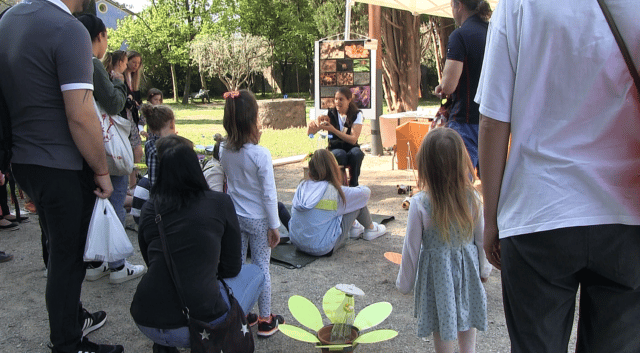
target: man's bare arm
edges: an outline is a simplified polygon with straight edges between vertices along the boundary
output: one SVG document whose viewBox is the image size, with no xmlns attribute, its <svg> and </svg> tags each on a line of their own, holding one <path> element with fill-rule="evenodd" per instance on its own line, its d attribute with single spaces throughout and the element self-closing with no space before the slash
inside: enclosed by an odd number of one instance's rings
<svg viewBox="0 0 640 353">
<path fill-rule="evenodd" d="M 100 190 L 95 191 L 97 195 L 104 198 L 109 197 L 113 189 L 110 181 L 102 133 L 102 129 L 93 104 L 93 94 L 91 90 L 68 90 L 62 92 L 70 131 L 73 139 L 81 154 L 96 175 L 95 180 L 97 185 Z"/>
<path fill-rule="evenodd" d="M 509 144 L 510 128 L 510 123 L 507 123 L 492 119 L 480 114 L 479 136 L 478 151 L 484 203 L 484 248 L 489 262 L 499 269 L 501 268 L 500 253 L 497 219 L 497 210 L 503 176 L 506 163 Z"/>
</svg>

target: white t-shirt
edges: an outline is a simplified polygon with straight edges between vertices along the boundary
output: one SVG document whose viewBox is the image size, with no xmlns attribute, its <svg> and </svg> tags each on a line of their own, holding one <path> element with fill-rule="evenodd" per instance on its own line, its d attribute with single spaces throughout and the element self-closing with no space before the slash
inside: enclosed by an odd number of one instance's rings
<svg viewBox="0 0 640 353">
<path fill-rule="evenodd" d="M 342 131 L 344 130 L 344 124 L 346 121 L 347 116 L 346 115 L 344 116 L 339 113 L 338 114 L 339 130 Z M 357 114 L 356 118 L 354 121 L 353 125 L 358 124 L 362 125 L 363 121 L 363 117 L 362 112 L 359 111 Z"/>
<path fill-rule="evenodd" d="M 482 74 L 476 98 L 482 115 L 511 124 L 512 141 L 502 183 L 498 209 L 498 225 L 500 238 L 567 227 L 617 223 L 640 226 L 640 108 L 636 98 L 636 89 L 614 38 L 596 1 L 583 2 L 542 0 L 501 0 L 490 22 Z M 612 0 L 607 2 L 633 58 L 640 59 L 640 26 L 637 21 L 640 5 L 639 0 Z"/>
</svg>

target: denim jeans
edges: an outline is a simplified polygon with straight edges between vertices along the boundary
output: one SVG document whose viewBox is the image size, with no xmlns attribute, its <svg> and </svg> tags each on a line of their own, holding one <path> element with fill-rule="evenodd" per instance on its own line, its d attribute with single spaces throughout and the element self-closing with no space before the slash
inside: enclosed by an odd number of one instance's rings
<svg viewBox="0 0 640 353">
<path fill-rule="evenodd" d="M 123 176 L 110 176 L 112 184 L 114 189 L 109 199 L 109 200 L 114 208 L 119 219 L 125 228 L 125 219 L 126 213 L 124 208 L 124 204 L 127 193 L 128 181 L 129 175 Z M 109 268 L 114 269 L 124 265 L 126 259 L 122 259 L 117 261 L 109 263 Z"/>
<path fill-rule="evenodd" d="M 232 278 L 224 279 L 229 288 L 246 315 L 255 304 L 262 289 L 264 279 L 264 275 L 258 266 L 251 264 L 244 264 L 238 276 Z M 160 329 L 137 325 L 141 332 L 154 342 L 163 346 L 188 348 L 190 346 L 188 326 L 175 329 Z M 230 309 L 230 303 L 226 291 L 221 283 L 219 283 L 221 295 Z M 226 313 L 215 320 L 209 323 L 213 325 L 220 323 L 225 319 L 227 314 Z"/>
<path fill-rule="evenodd" d="M 468 153 L 472 161 L 474 168 L 478 168 L 478 144 L 479 124 L 472 124 L 460 123 L 452 120 L 448 122 L 447 127 L 452 129 L 459 133 L 463 140 Z"/>
</svg>

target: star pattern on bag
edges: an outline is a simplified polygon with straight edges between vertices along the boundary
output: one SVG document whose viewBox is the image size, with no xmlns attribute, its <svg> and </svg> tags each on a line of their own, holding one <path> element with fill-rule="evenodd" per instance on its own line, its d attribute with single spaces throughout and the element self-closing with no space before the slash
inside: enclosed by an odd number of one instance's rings
<svg viewBox="0 0 640 353">
<path fill-rule="evenodd" d="M 209 338 L 209 333 L 205 330 L 204 329 L 202 333 L 199 334 L 202 336 L 202 340 L 208 340 Z"/>
<path fill-rule="evenodd" d="M 243 334 L 246 334 L 250 332 L 248 329 L 248 328 L 247 324 L 242 324 L 241 332 L 242 330 Z"/>
</svg>

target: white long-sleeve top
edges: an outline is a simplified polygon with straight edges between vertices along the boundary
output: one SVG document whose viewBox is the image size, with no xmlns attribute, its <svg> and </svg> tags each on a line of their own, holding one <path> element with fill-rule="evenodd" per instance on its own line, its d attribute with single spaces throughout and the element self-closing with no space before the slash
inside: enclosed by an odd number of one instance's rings
<svg viewBox="0 0 640 353">
<path fill-rule="evenodd" d="M 425 192 L 420 192 L 411 198 L 405 237 L 403 245 L 401 266 L 396 281 L 396 286 L 402 294 L 408 294 L 414 287 L 420 255 L 422 243 L 423 230 L 435 227 L 434 223 L 429 212 L 425 209 L 423 198 L 428 197 Z M 492 269 L 491 265 L 487 261 L 483 247 L 483 234 L 484 224 L 482 212 L 482 208 L 480 207 L 478 216 L 473 228 L 473 236 L 475 245 L 478 250 L 478 255 L 480 274 L 480 278 L 488 278 Z"/>
<path fill-rule="evenodd" d="M 277 229 L 281 223 L 278 217 L 277 195 L 271 155 L 267 148 L 255 144 L 247 143 L 236 152 L 225 148 L 225 142 L 220 145 L 220 161 L 227 177 L 227 193 L 231 196 L 238 215 L 244 217 L 254 219 L 268 219 L 269 229 Z"/>
</svg>

